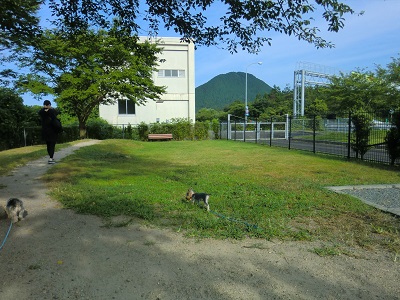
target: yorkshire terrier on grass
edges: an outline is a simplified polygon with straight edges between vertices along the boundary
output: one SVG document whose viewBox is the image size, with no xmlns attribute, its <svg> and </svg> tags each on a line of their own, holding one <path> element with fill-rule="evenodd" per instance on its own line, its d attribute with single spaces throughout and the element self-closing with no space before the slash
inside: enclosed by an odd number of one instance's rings
<svg viewBox="0 0 400 300">
<path fill-rule="evenodd" d="M 24 206 L 22 200 L 15 198 L 10 198 L 7 203 L 6 208 L 6 213 L 13 223 L 15 223 L 19 221 L 24 219 L 24 218 L 27 214 L 27 212 L 24 208 Z"/>
<path fill-rule="evenodd" d="M 208 203 L 209 197 L 211 195 L 204 193 L 195 193 L 191 187 L 187 192 L 186 195 L 186 199 L 192 202 L 192 203 L 196 202 L 198 205 L 200 201 L 204 202 L 205 208 L 206 206 L 207 211 L 210 211 L 209 202 Z"/>
</svg>

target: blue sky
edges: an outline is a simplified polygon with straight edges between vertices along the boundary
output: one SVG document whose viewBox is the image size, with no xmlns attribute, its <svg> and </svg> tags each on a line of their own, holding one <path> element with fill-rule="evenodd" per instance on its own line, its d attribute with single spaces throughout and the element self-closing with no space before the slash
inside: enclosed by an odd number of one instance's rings
<svg viewBox="0 0 400 300">
<path fill-rule="evenodd" d="M 299 63 L 304 62 L 326 67 L 347 73 L 357 69 L 374 70 L 376 65 L 385 66 L 392 61 L 393 57 L 399 57 L 400 49 L 400 0 L 354 0 L 346 1 L 356 12 L 365 11 L 361 17 L 356 14 L 346 16 L 345 27 L 337 33 L 326 32 L 326 24 L 322 22 L 314 24 L 321 29 L 320 35 L 329 41 L 333 42 L 336 47 L 332 49 L 317 49 L 311 44 L 277 33 L 272 35 L 272 46 L 265 45 L 258 55 L 241 52 L 233 54 L 218 47 L 198 47 L 195 53 L 195 82 L 197 87 L 207 82 L 217 75 L 232 72 L 247 72 L 255 76 L 271 86 L 275 85 L 284 88 L 288 86 L 293 89 L 294 71 L 299 68 Z M 42 101 L 35 100 L 29 95 L 23 95 L 25 105 L 41 105 Z M 173 32 L 160 32 L 159 36 L 178 36 Z M 223 12 L 214 11 L 215 16 L 222 14 Z M 249 65 L 260 61 L 263 65 Z"/>
<path fill-rule="evenodd" d="M 325 38 L 335 44 L 335 49 L 317 49 L 311 44 L 298 40 L 294 37 L 290 37 L 278 34 L 272 35 L 272 46 L 265 46 L 258 55 L 253 55 L 242 52 L 232 55 L 225 51 L 215 48 L 201 48 L 196 51 L 196 87 L 205 83 L 217 75 L 232 72 L 248 72 L 272 86 L 276 85 L 284 89 L 286 85 L 293 89 L 293 82 L 294 72 L 298 67 L 299 61 L 323 66 L 347 73 L 358 68 L 373 71 L 376 65 L 385 66 L 392 61 L 392 57 L 399 57 L 400 49 L 400 0 L 353 0 L 355 1 L 344 1 L 351 6 L 356 12 L 365 11 L 364 15 L 360 16 L 356 14 L 347 16 L 344 29 L 335 34 L 322 30 L 326 27 L 325 23 L 318 26 L 321 30 L 320 34 Z M 246 68 L 249 64 L 259 61 L 263 62 L 262 66 L 255 64 Z"/>
</svg>

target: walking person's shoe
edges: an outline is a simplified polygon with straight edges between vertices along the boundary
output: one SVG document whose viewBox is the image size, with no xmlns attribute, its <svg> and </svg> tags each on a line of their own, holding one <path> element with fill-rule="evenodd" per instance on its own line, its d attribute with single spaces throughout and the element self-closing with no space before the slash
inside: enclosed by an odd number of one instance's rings
<svg viewBox="0 0 400 300">
<path fill-rule="evenodd" d="M 48 160 L 48 164 L 55 164 L 56 163 L 54 159 L 52 158 L 51 158 Z"/>
</svg>

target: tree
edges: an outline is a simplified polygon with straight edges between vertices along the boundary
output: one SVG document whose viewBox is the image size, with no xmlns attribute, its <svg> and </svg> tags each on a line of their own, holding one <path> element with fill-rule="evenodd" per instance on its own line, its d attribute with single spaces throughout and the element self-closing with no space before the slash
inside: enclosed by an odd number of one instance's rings
<svg viewBox="0 0 400 300">
<path fill-rule="evenodd" d="M 230 52 L 236 52 L 238 48 L 254 53 L 259 52 L 264 44 L 271 44 L 271 39 L 266 33 L 273 31 L 294 36 L 299 39 L 313 44 L 317 47 L 334 47 L 331 43 L 319 36 L 319 29 L 313 25 L 320 20 L 316 17 L 319 13 L 321 18 L 328 23 L 328 31 L 336 32 L 343 28 L 346 14 L 353 14 L 354 12 L 349 6 L 336 0 L 283 0 L 267 1 L 263 0 L 241 1 L 225 1 L 205 0 L 148 0 L 140 2 L 136 0 L 105 0 L 101 1 L 93 0 L 49 0 L 49 5 L 55 18 L 54 25 L 65 31 L 73 31 L 77 28 L 87 28 L 94 26 L 106 29 L 113 28 L 112 20 L 119 20 L 121 28 L 128 31 L 132 34 L 138 34 L 140 29 L 139 23 L 146 22 L 144 30 L 150 29 L 152 34 L 157 35 L 160 26 L 174 30 L 186 41 L 195 41 L 197 45 L 215 45 L 225 44 Z M 216 21 L 212 14 L 216 8 L 225 10 Z M 142 16 L 142 20 L 137 19 Z"/>
<path fill-rule="evenodd" d="M 397 111 L 392 113 L 392 121 L 391 119 L 392 126 L 388 132 L 385 138 L 385 145 L 389 155 L 391 165 L 394 165 L 396 159 L 400 158 L 400 111 Z"/>
<path fill-rule="evenodd" d="M 398 58 L 392 58 L 392 62 L 389 63 L 386 68 L 379 66 L 377 68 L 377 77 L 386 82 L 386 92 L 387 106 L 391 109 L 395 109 L 400 108 L 400 57 Z"/>
<path fill-rule="evenodd" d="M 278 86 L 274 86 L 270 92 L 270 93 L 262 95 L 258 95 L 255 101 L 249 105 L 250 116 L 256 118 L 266 119 L 274 116 L 289 114 L 291 110 L 293 98 L 293 92 L 288 86 L 282 91 Z"/>
<path fill-rule="evenodd" d="M 244 121 L 245 115 L 244 117 L 245 106 L 243 102 L 239 100 L 236 100 L 222 110 L 223 111 L 236 117 L 243 118 Z"/>
<path fill-rule="evenodd" d="M 215 119 L 220 119 L 221 115 L 225 115 L 222 112 L 211 108 L 201 108 L 196 114 L 196 121 L 204 122 L 205 121 L 211 121 Z"/>
<path fill-rule="evenodd" d="M 17 54 L 22 51 L 22 49 L 28 45 L 30 40 L 36 35 L 39 30 L 38 24 L 39 20 L 36 16 L 36 13 L 40 5 L 44 1 L 36 0 L 1 0 L 0 19 L 0 65 L 13 59 L 13 54 Z M 17 76 L 16 72 L 8 68 L 0 69 L 0 83 L 5 86 L 8 86 Z"/>
<path fill-rule="evenodd" d="M 36 13 L 43 1 L 41 0 L 1 0 L 0 21 L 0 45 L 8 49 L 15 45 L 22 45 L 23 43 L 28 41 L 38 33 L 38 24 L 39 20 L 36 15 Z"/>
<path fill-rule="evenodd" d="M 37 94 L 44 94 L 49 93 L 55 95 L 57 103 L 61 110 L 78 118 L 81 138 L 85 137 L 87 120 L 94 109 L 100 104 L 111 104 L 118 100 L 128 100 L 140 105 L 149 100 L 157 100 L 164 91 L 164 87 L 155 86 L 151 79 L 152 73 L 157 65 L 157 54 L 161 52 L 161 49 L 147 41 L 139 42 L 137 38 L 126 35 L 116 27 L 109 32 L 89 30 L 79 32 L 72 35 L 55 29 L 46 31 L 37 39 L 33 53 L 27 64 L 31 66 L 31 74 L 21 77 L 19 84 L 23 91 L 27 90 Z"/>
<path fill-rule="evenodd" d="M 26 119 L 28 112 L 26 108 L 23 104 L 23 100 L 20 96 L 10 89 L 0 87 L 0 136 L 1 136 L 0 143 L 0 151 L 21 146 L 21 142 L 23 137 L 23 129 L 26 124 Z"/>
<path fill-rule="evenodd" d="M 316 97 L 324 99 L 328 106 L 329 111 L 340 112 L 347 112 L 350 110 L 357 110 L 361 108 L 371 111 L 386 111 L 400 108 L 400 58 L 393 58 L 391 63 L 384 67 L 378 66 L 374 72 L 370 71 L 357 70 L 347 74 L 342 73 L 338 76 L 332 77 L 329 85 L 320 89 L 320 94 Z"/>
<path fill-rule="evenodd" d="M 400 128 L 398 127 L 392 127 L 387 133 L 385 137 L 385 146 L 389 156 L 390 160 L 390 165 L 394 165 L 396 159 L 400 158 Z"/>
<path fill-rule="evenodd" d="M 306 106 L 305 110 L 306 115 L 311 116 L 325 116 L 328 111 L 328 109 L 327 105 L 325 101 L 321 99 L 316 98 L 311 101 L 311 104 L 310 101 L 309 101 Z"/>
<path fill-rule="evenodd" d="M 349 73 L 349 74 L 342 73 L 338 76 L 331 77 L 330 85 L 323 88 L 321 88 L 321 94 L 328 105 L 329 111 L 340 112 L 347 112 L 351 110 L 357 110 L 361 108 L 372 111 L 387 109 L 387 83 L 373 73 L 359 70 L 358 71 Z"/>
<path fill-rule="evenodd" d="M 370 136 L 372 120 L 368 114 L 362 109 L 361 109 L 351 114 L 351 121 L 353 125 L 352 127 L 353 131 L 352 136 L 352 141 L 351 145 L 352 149 L 356 152 L 356 158 L 360 154 L 362 161 L 365 154 L 371 147 L 369 144 L 369 136 Z"/>
</svg>

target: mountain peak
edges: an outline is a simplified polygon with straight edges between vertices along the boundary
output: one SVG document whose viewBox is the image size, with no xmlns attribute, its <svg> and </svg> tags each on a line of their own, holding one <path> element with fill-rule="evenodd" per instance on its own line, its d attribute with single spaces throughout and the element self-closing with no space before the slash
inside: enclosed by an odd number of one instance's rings
<svg viewBox="0 0 400 300">
<path fill-rule="evenodd" d="M 206 83 L 197 87 L 195 91 L 196 93 L 196 111 L 197 111 L 203 108 L 210 108 L 220 110 L 222 109 L 231 103 L 237 100 L 245 102 L 246 78 L 246 72 L 230 72 L 225 74 L 221 74 L 216 76 Z M 254 101 L 257 95 L 262 95 L 270 92 L 272 88 L 268 84 L 249 73 L 247 73 L 247 94 L 248 104 Z"/>
</svg>

